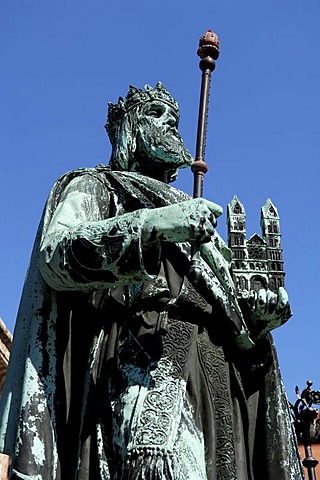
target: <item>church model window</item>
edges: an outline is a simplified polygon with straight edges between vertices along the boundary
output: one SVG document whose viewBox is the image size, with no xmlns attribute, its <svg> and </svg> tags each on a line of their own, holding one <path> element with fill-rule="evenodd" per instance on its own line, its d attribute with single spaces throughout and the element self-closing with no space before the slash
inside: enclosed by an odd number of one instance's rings
<svg viewBox="0 0 320 480">
<path fill-rule="evenodd" d="M 269 258 L 273 260 L 278 260 L 279 258 L 279 252 L 273 251 L 269 251 Z"/>
<path fill-rule="evenodd" d="M 245 290 L 246 289 L 248 288 L 248 283 L 245 277 L 243 276 L 241 276 L 239 280 L 239 284 L 240 288 Z"/>
<path fill-rule="evenodd" d="M 255 259 L 261 259 L 265 257 L 265 252 L 264 248 L 260 247 L 254 247 L 249 250 L 249 257 Z"/>
<path fill-rule="evenodd" d="M 245 245 L 244 244 L 244 239 L 242 235 L 234 235 L 234 240 L 233 238 L 234 244 L 234 245 L 241 246 Z"/>
<path fill-rule="evenodd" d="M 275 209 L 271 206 L 270 205 L 269 212 L 272 216 L 276 216 L 276 214 Z"/>
<path fill-rule="evenodd" d="M 277 223 L 273 222 L 268 225 L 268 233 L 279 233 L 279 231 Z"/>
<path fill-rule="evenodd" d="M 238 249 L 234 251 L 235 258 L 242 260 L 245 258 L 245 252 L 242 250 Z"/>
<path fill-rule="evenodd" d="M 251 282 L 251 289 L 255 291 L 259 291 L 261 289 L 265 289 L 266 287 L 266 283 L 262 277 L 257 276 L 252 278 L 250 284 Z"/>
<path fill-rule="evenodd" d="M 240 203 L 237 203 L 234 208 L 234 213 L 236 214 L 240 214 L 242 213 L 241 208 L 239 204 Z"/>
<path fill-rule="evenodd" d="M 276 290 L 276 282 L 275 278 L 271 277 L 273 278 L 270 278 L 269 283 L 269 289 L 273 291 Z"/>
</svg>

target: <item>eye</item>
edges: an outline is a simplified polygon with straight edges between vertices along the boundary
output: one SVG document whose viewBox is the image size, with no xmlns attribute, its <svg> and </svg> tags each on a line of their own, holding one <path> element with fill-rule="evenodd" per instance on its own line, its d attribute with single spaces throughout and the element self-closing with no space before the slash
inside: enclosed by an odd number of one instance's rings
<svg viewBox="0 0 320 480">
<path fill-rule="evenodd" d="M 150 116 L 157 118 L 160 118 L 164 112 L 164 107 L 160 105 L 154 105 L 150 107 L 147 112 L 147 115 Z"/>
</svg>

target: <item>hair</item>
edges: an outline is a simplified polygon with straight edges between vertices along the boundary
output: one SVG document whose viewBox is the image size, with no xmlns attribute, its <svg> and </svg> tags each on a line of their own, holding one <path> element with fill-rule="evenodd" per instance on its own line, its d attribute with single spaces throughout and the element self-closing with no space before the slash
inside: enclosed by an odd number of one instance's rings
<svg viewBox="0 0 320 480">
<path fill-rule="evenodd" d="M 138 113 L 139 107 L 121 115 L 118 119 L 111 124 L 108 122 L 105 126 L 112 147 L 112 151 L 109 164 L 112 170 L 130 171 L 134 162 L 134 154 L 136 150 L 136 139 L 138 131 L 138 127 L 139 117 Z"/>
</svg>

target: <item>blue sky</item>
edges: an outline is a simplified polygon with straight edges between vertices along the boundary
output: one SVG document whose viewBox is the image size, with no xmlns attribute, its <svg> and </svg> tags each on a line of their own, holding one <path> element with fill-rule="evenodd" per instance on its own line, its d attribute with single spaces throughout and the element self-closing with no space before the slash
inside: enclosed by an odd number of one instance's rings
<svg viewBox="0 0 320 480">
<path fill-rule="evenodd" d="M 200 84 L 197 51 L 199 37 L 208 29 L 213 29 L 220 36 L 221 54 L 212 77 L 206 156 L 209 167 L 204 186 L 204 196 L 226 208 L 235 193 L 243 203 L 247 212 L 247 235 L 259 232 L 260 209 L 269 196 L 280 213 L 287 286 L 294 317 L 274 334 L 284 382 L 291 400 L 295 399 L 294 388 L 297 383 L 302 389 L 307 379 L 313 379 L 315 388 L 320 389 L 319 362 L 319 280 L 320 254 L 319 196 L 320 54 L 320 4 L 318 0 L 221 1 L 141 0 L 132 2 L 101 0 L 84 1 L 2 0 L 0 7 L 1 66 L 0 89 L 0 160 L 1 164 L 0 215 L 0 316 L 12 331 L 36 229 L 47 196 L 53 183 L 63 173 L 74 168 L 109 162 L 110 146 L 103 127 L 106 117 L 107 102 L 126 94 L 129 84 L 141 87 L 146 83 L 153 85 L 160 79 L 179 102 L 181 111 L 180 130 L 190 151 L 194 154 Z M 183 171 L 175 185 L 191 194 L 193 181 L 191 171 Z M 226 213 L 218 223 L 218 232 L 226 239 Z"/>
</svg>

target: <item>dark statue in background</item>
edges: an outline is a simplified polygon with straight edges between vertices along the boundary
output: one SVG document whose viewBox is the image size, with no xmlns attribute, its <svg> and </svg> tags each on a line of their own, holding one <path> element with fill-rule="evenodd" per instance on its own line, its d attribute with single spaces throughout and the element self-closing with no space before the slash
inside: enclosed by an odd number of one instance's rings
<svg viewBox="0 0 320 480">
<path fill-rule="evenodd" d="M 230 272 L 230 251 L 215 230 L 217 217 L 223 212 L 220 206 L 201 198 L 193 199 L 168 184 L 177 178 L 178 169 L 190 166 L 192 159 L 178 132 L 179 106 L 160 82 L 154 89 L 147 85 L 143 91 L 131 86 L 126 98 L 110 105 L 106 127 L 112 146 L 110 165 L 71 171 L 58 180 L 50 193 L 37 234 L 19 311 L 11 359 L 1 405 L 1 451 L 12 456 L 12 478 L 40 480 L 90 479 L 253 480 L 297 480 L 303 478 L 286 398 L 271 337 L 268 332 L 289 320 L 290 310 L 286 292 L 281 288 L 278 293 L 262 290 L 239 303 Z M 195 241 L 200 245 L 202 276 L 196 285 L 189 280 L 190 247 Z"/>
</svg>

